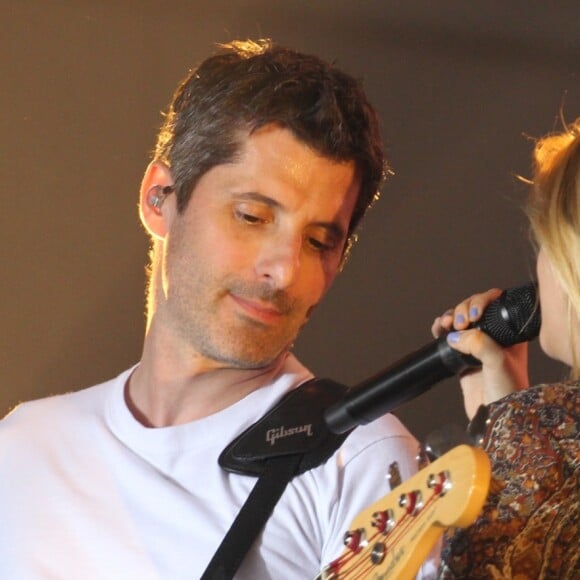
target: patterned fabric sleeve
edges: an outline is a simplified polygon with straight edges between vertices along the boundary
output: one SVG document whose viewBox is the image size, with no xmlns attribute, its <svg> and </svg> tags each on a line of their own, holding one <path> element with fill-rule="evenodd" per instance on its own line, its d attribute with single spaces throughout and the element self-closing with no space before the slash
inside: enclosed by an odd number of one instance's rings
<svg viewBox="0 0 580 580">
<path fill-rule="evenodd" d="M 488 498 L 479 518 L 471 527 L 452 531 L 445 537 L 439 578 L 444 579 L 562 579 L 580 579 L 580 444 L 579 440 L 580 382 L 543 385 L 515 393 L 490 405 L 483 447 L 489 455 L 492 465 L 492 478 Z"/>
</svg>

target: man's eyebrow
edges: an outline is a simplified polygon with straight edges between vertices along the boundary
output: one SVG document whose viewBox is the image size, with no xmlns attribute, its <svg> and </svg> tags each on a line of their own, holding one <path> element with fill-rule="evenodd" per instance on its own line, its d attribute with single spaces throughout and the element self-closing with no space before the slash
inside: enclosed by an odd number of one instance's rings
<svg viewBox="0 0 580 580">
<path fill-rule="evenodd" d="M 282 208 L 283 206 L 276 200 L 272 198 L 254 191 L 247 191 L 234 194 L 234 199 L 241 200 L 257 201 L 258 202 L 273 208 Z"/>
<path fill-rule="evenodd" d="M 254 201 L 261 203 L 275 209 L 283 209 L 283 205 L 276 200 L 263 194 L 252 191 L 245 192 L 241 192 L 234 195 L 234 199 Z M 339 240 L 347 238 L 347 233 L 343 227 L 339 223 L 334 221 L 331 222 L 321 221 L 311 223 L 311 226 L 322 228 L 328 231 L 329 235 L 335 239 Z"/>
</svg>

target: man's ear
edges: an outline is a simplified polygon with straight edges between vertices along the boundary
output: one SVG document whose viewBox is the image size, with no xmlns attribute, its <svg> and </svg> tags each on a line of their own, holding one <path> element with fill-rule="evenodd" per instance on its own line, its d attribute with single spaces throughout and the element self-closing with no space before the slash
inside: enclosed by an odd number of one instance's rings
<svg viewBox="0 0 580 580">
<path fill-rule="evenodd" d="M 153 161 L 148 166 L 143 177 L 140 190 L 139 211 L 142 224 L 153 238 L 164 239 L 167 233 L 176 211 L 176 203 L 175 196 L 171 195 L 174 190 L 174 181 L 169 167 L 160 161 Z"/>
</svg>

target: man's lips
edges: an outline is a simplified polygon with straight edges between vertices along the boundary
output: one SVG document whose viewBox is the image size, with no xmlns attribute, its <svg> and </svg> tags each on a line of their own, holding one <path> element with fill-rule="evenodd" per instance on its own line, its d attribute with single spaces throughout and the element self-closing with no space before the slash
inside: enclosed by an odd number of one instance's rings
<svg viewBox="0 0 580 580">
<path fill-rule="evenodd" d="M 243 311 L 247 316 L 269 324 L 279 321 L 285 312 L 270 302 L 266 302 L 250 299 L 234 294 L 230 294 L 230 296 L 233 300 Z"/>
</svg>

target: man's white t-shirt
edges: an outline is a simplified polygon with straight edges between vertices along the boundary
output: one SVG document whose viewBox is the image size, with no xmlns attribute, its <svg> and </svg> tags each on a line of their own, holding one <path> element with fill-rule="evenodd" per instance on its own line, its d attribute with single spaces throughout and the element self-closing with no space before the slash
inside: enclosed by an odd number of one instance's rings
<svg viewBox="0 0 580 580">
<path fill-rule="evenodd" d="M 124 391 L 131 369 L 99 386 L 20 405 L 0 423 L 0 577 L 4 580 L 192 580 L 200 577 L 256 481 L 253 477 L 227 473 L 216 462 L 223 448 L 271 407 L 287 392 L 312 376 L 291 354 L 274 382 L 254 392 L 225 410 L 189 424 L 160 428 L 146 428 L 133 417 L 125 402 Z M 416 441 L 395 417 L 388 415 L 370 424 L 356 429 L 326 463 L 295 478 L 286 489 L 265 528 L 235 578 L 301 580 L 312 578 L 343 551 L 343 535 L 356 514 L 390 491 L 387 475 L 389 465 L 396 460 L 404 480 L 415 471 Z"/>
</svg>

